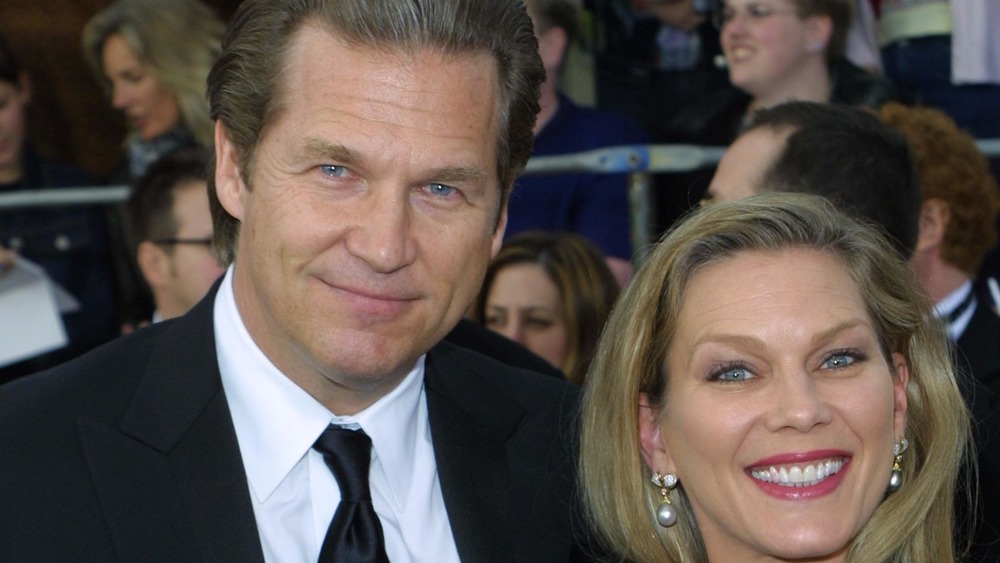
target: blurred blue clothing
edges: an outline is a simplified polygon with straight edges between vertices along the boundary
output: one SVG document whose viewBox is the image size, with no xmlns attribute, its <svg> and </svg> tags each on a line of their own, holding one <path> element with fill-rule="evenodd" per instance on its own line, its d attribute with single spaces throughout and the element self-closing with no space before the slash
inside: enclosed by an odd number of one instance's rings
<svg viewBox="0 0 1000 563">
<path fill-rule="evenodd" d="M 62 206 L 9 209 L 0 209 L 0 244 L 15 251 L 26 259 L 41 266 L 52 280 L 73 295 L 80 304 L 78 311 L 62 315 L 69 343 L 66 347 L 8 366 L 0 367 L 0 383 L 62 363 L 114 338 L 119 334 L 115 277 L 107 220 L 102 208 L 94 206 Z M 44 159 L 27 146 L 23 155 L 24 175 L 21 180 L 12 184 L 0 184 L 0 192 L 91 186 L 95 183 L 82 171 L 72 166 Z"/>
<path fill-rule="evenodd" d="M 883 48 L 882 53 L 886 76 L 896 85 L 903 97 L 904 102 L 922 104 L 940 109 L 946 113 L 963 129 L 978 138 L 1000 138 L 1000 85 L 987 83 L 977 84 L 954 84 L 952 80 L 952 40 L 950 34 L 917 38 L 895 42 Z"/>
<path fill-rule="evenodd" d="M 574 232 L 587 238 L 608 256 L 631 260 L 630 219 L 628 196 L 628 176 L 624 174 L 569 173 L 563 174 L 524 175 L 517 180 L 509 203 L 509 213 L 506 238 L 526 230 L 541 230 L 557 232 Z M 558 111 L 536 136 L 533 157 L 569 154 L 605 147 L 648 143 L 648 137 L 637 125 L 617 113 L 579 106 L 560 93 Z"/>
</svg>

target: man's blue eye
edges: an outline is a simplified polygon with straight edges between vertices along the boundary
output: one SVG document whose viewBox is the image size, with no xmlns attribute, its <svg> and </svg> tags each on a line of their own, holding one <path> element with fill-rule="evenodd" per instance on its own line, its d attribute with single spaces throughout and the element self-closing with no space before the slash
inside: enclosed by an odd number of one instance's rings
<svg viewBox="0 0 1000 563">
<path fill-rule="evenodd" d="M 445 197 L 451 195 L 456 191 L 453 187 L 441 184 L 429 184 L 427 187 L 427 191 L 431 194 L 436 196 Z"/>
<path fill-rule="evenodd" d="M 334 165 L 321 165 L 320 170 L 326 175 L 330 176 L 339 177 L 344 176 L 347 172 L 347 168 L 342 166 Z"/>
</svg>

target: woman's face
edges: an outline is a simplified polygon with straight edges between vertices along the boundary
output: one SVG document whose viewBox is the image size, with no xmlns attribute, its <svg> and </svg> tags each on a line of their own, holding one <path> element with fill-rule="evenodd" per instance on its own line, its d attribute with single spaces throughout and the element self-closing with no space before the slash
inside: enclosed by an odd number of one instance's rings
<svg viewBox="0 0 1000 563">
<path fill-rule="evenodd" d="M 17 84 L 0 80 L 0 183 L 7 183 L 19 180 L 22 173 L 22 158 L 25 134 L 25 119 L 26 107 L 30 97 L 30 92 L 27 83 Z"/>
<path fill-rule="evenodd" d="M 799 71 L 812 59 L 823 56 L 826 41 L 820 21 L 829 19 L 816 16 L 800 18 L 791 2 L 787 0 L 726 0 L 722 15 L 721 43 L 727 60 L 731 83 L 756 97 L 765 96 L 772 92 L 780 92 L 782 87 L 791 81 L 798 80 Z"/>
<path fill-rule="evenodd" d="M 150 71 L 135 55 L 124 39 L 119 34 L 112 34 L 106 39 L 103 47 L 102 62 L 106 78 L 110 81 L 112 89 L 112 105 L 125 114 L 130 124 L 143 140 L 150 140 L 177 127 L 181 121 L 180 109 L 176 98 Z"/>
<path fill-rule="evenodd" d="M 568 338 L 559 290 L 540 265 L 532 263 L 519 263 L 504 267 L 495 275 L 486 299 L 484 321 L 486 327 L 520 343 L 558 368 L 564 369 Z"/>
<path fill-rule="evenodd" d="M 892 365 L 886 362 L 860 292 L 837 257 L 811 249 L 796 248 L 773 252 L 744 252 L 701 269 L 690 281 L 666 362 L 669 392 L 660 414 L 640 406 L 641 438 L 649 466 L 655 471 L 675 473 L 687 494 L 711 561 L 791 560 L 842 561 L 849 541 L 861 530 L 884 497 L 893 464 L 892 444 L 905 436 L 908 372 L 902 355 L 892 354 Z"/>
</svg>

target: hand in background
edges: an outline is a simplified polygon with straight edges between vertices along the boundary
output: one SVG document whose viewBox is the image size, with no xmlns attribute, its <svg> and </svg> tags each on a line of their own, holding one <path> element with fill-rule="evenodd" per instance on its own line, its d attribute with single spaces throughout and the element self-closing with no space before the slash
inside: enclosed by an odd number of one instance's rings
<svg viewBox="0 0 1000 563">
<path fill-rule="evenodd" d="M 0 247 L 0 274 L 4 273 L 4 272 L 10 268 L 13 264 L 15 253 L 1 246 Z"/>
</svg>

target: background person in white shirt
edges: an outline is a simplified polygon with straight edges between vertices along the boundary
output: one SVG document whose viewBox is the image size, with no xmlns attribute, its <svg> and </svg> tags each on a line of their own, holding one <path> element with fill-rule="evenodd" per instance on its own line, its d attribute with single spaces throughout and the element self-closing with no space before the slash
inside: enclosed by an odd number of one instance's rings
<svg viewBox="0 0 1000 563">
<path fill-rule="evenodd" d="M 230 265 L 220 284 L 185 316 L 137 331 L 75 363 L 0 390 L 0 451 L 17 453 L 0 457 L 0 553 L 13 560 L 324 561 L 334 514 L 351 502 L 383 532 L 385 561 L 570 561 L 579 555 L 571 524 L 574 507 L 574 387 L 440 341 L 469 309 L 504 232 L 507 193 L 529 157 L 543 71 L 530 21 L 520 0 L 246 0 L 235 15 L 209 79 L 209 97 L 216 124 L 216 168 L 209 187 L 217 248 Z M 344 447 L 324 455 L 312 447 L 339 426 L 364 430 L 372 445 L 362 460 L 372 499 L 349 498 L 327 464 Z"/>
<path fill-rule="evenodd" d="M 183 315 L 202 299 L 223 271 L 212 251 L 212 223 L 207 194 L 207 178 L 210 154 L 202 148 L 184 148 L 169 153 L 153 164 L 135 186 L 127 206 L 131 236 L 137 263 L 142 276 L 151 292 L 154 306 L 151 317 L 153 322 Z"/>
</svg>

